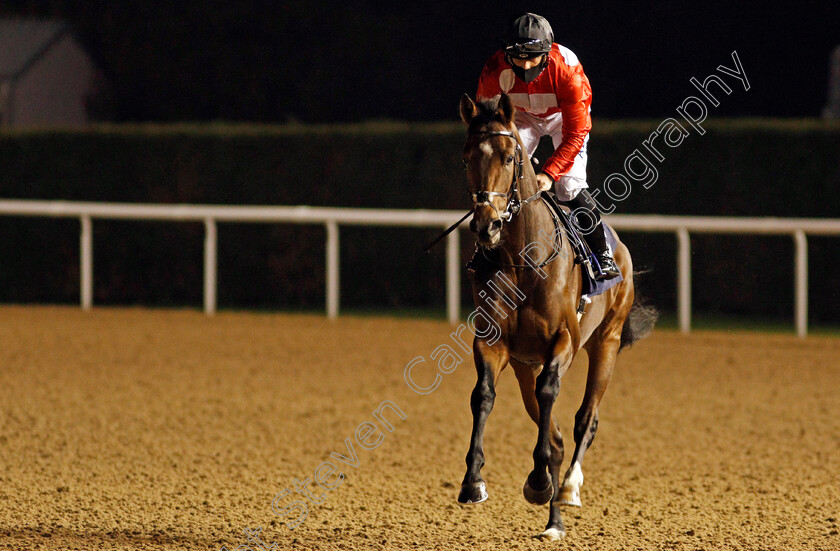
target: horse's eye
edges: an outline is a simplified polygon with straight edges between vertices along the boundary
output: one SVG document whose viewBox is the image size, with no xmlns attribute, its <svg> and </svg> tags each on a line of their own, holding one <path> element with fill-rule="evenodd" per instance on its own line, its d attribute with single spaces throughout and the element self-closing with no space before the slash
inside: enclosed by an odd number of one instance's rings
<svg viewBox="0 0 840 551">
<path fill-rule="evenodd" d="M 512 156 L 508 156 L 506 160 L 506 164 L 510 164 L 514 161 L 514 157 L 511 155 Z"/>
</svg>

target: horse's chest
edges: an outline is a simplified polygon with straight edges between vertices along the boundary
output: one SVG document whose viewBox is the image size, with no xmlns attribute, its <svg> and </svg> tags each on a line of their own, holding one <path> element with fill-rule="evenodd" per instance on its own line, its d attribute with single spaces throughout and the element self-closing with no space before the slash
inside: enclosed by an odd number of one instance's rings
<svg viewBox="0 0 840 551">
<path fill-rule="evenodd" d="M 543 359 L 552 336 L 556 330 L 556 320 L 549 319 L 533 309 L 525 307 L 518 311 L 515 320 L 511 320 L 508 335 L 508 346 L 515 359 L 532 361 Z"/>
</svg>

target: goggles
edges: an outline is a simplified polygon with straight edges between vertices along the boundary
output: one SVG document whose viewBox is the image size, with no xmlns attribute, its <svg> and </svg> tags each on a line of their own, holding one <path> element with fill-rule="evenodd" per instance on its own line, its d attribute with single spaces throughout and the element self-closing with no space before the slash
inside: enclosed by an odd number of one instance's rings
<svg viewBox="0 0 840 551">
<path fill-rule="evenodd" d="M 534 39 L 523 42 L 519 42 L 506 46 L 505 50 L 510 55 L 519 59 L 531 59 L 547 53 L 548 51 L 545 47 L 545 41 L 538 39 Z"/>
</svg>

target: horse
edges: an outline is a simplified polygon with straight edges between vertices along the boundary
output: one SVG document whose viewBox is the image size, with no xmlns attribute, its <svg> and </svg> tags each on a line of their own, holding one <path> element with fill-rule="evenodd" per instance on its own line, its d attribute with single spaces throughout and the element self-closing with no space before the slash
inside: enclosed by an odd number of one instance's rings
<svg viewBox="0 0 840 551">
<path fill-rule="evenodd" d="M 527 413 L 539 428 L 533 455 L 533 467 L 522 489 L 525 499 L 540 506 L 550 501 L 548 524 L 539 538 L 557 541 L 566 535 L 560 506 L 581 506 L 582 462 L 598 427 L 598 407 L 611 377 L 619 350 L 648 335 L 655 322 L 655 311 L 635 299 L 632 258 L 626 246 L 618 240 L 613 255 L 625 279 L 602 294 L 593 297 L 579 317 L 583 279 L 568 237 L 552 247 L 556 250 L 540 262 L 524 262 L 522 252 L 546 234 L 559 234 L 556 216 L 539 190 L 536 177 L 515 125 L 515 111 L 510 98 L 504 94 L 492 102 L 476 103 L 466 93 L 460 100 L 460 116 L 469 128 L 462 158 L 473 203 L 473 218 L 469 225 L 476 238 L 478 264 L 472 277 L 472 293 L 476 305 L 498 331 L 476 331 L 472 349 L 478 378 L 470 399 L 473 422 L 465 474 L 457 499 L 462 504 L 480 503 L 489 497 L 480 471 L 484 464 L 483 439 L 485 423 L 493 407 L 499 375 L 508 364 L 512 365 Z M 588 372 L 583 401 L 575 417 L 574 436 L 575 450 L 562 482 L 559 476 L 564 457 L 564 440 L 551 414 L 562 378 L 580 349 L 587 350 Z"/>
</svg>

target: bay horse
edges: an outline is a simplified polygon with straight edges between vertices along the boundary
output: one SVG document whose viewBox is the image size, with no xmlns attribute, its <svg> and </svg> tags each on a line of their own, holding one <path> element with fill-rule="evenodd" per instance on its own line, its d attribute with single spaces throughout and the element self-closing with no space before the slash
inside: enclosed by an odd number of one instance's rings
<svg viewBox="0 0 840 551">
<path fill-rule="evenodd" d="M 483 439 L 485 424 L 494 404 L 495 386 L 502 371 L 509 363 L 514 369 L 526 410 L 539 429 L 533 455 L 534 466 L 523 487 L 524 498 L 538 506 L 550 502 L 549 520 L 541 539 L 558 540 L 566 534 L 559 506 L 581 506 L 580 489 L 583 482 L 582 461 L 598 427 L 598 407 L 610 380 L 619 350 L 651 332 L 655 319 L 655 311 L 634 301 L 633 266 L 628 248 L 618 240 L 613 255 L 625 279 L 602 294 L 593 297 L 580 318 L 578 312 L 582 291 L 582 276 L 568 238 L 562 239 L 557 253 L 537 264 L 524 262 L 521 252 L 545 234 L 554 235 L 558 222 L 547 202 L 542 199 L 533 168 L 514 124 L 515 110 L 509 97 L 504 94 L 494 102 L 476 103 L 465 93 L 460 102 L 460 116 L 469 128 L 462 156 L 475 209 L 470 225 L 479 246 L 472 288 L 475 303 L 492 321 L 500 332 L 478 331 L 472 345 L 478 380 L 471 395 L 473 425 L 466 463 L 467 467 L 458 498 L 459 503 L 478 503 L 487 499 L 486 485 L 479 471 L 484 466 Z M 564 456 L 563 438 L 551 414 L 560 386 L 561 379 L 582 347 L 590 360 L 583 402 L 576 414 L 574 432 L 575 450 L 562 482 L 559 475 Z M 508 285 L 497 284 L 501 273 Z"/>
</svg>

